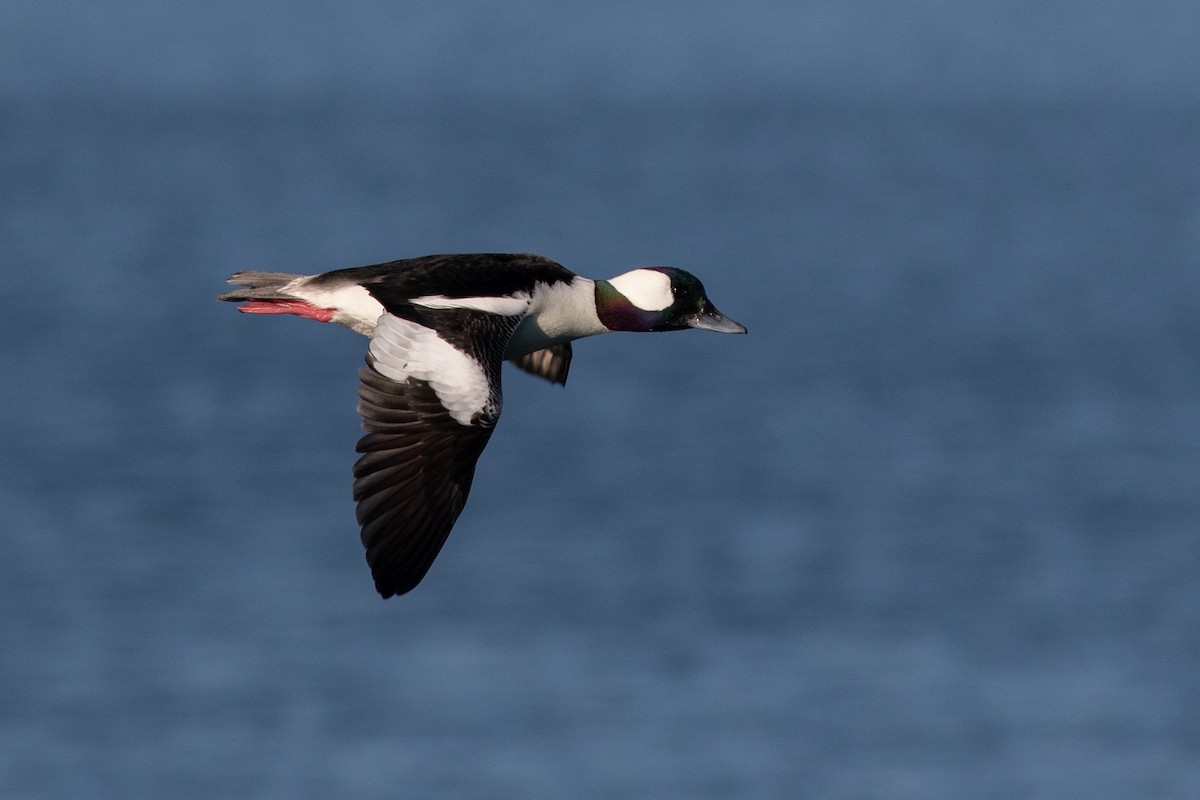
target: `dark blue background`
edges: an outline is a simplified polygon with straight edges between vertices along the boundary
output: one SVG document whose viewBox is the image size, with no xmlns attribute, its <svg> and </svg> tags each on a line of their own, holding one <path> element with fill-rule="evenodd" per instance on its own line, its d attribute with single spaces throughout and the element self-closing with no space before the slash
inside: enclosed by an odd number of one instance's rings
<svg viewBox="0 0 1200 800">
<path fill-rule="evenodd" d="M 338 3 L 7 2 L 0 10 L 0 369 L 0 609 L 0 795 L 6 798 L 252 797 L 665 798 L 1194 798 L 1200 790 L 1200 268 L 1200 6 L 1189 0 L 1131 3 L 842 2 Z M 409 597 L 379 602 L 362 561 L 349 493 L 361 337 L 304 320 L 242 317 L 213 299 L 234 269 L 314 272 L 439 251 L 539 251 L 593 278 L 664 262 L 692 270 L 750 335 L 613 336 L 580 343 L 566 391 L 508 372 L 504 419 L 482 460 L 472 500 L 426 582 Z"/>
</svg>

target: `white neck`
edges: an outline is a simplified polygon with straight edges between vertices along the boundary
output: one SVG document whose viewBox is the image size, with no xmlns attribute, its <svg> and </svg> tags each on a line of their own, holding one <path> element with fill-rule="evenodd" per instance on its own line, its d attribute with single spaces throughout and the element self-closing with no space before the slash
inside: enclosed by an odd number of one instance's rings
<svg viewBox="0 0 1200 800">
<path fill-rule="evenodd" d="M 535 290 L 528 313 L 511 338 L 505 354 L 505 358 L 513 358 L 544 348 L 585 337 L 608 332 L 596 314 L 594 281 L 576 275 L 569 283 L 539 284 Z"/>
</svg>

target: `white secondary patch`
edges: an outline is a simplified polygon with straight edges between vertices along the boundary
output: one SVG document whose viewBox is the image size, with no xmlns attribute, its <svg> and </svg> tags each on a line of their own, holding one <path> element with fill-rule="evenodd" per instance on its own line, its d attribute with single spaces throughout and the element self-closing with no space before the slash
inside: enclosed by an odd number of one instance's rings
<svg viewBox="0 0 1200 800">
<path fill-rule="evenodd" d="M 306 277 L 283 289 L 296 297 L 323 308 L 329 308 L 335 311 L 333 321 L 343 325 L 367 336 L 371 335 L 377 321 L 384 312 L 384 307 L 363 286 L 356 284 L 346 284 L 335 288 L 313 287 L 305 285 L 310 279 Z"/>
<path fill-rule="evenodd" d="M 529 307 L 531 300 L 530 295 L 521 291 L 512 295 L 451 298 L 441 295 L 425 296 L 409 300 L 412 304 L 434 309 L 456 309 L 473 310 L 505 316 L 514 316 L 524 313 Z"/>
<path fill-rule="evenodd" d="M 637 307 L 648 312 L 662 310 L 670 306 L 674 301 L 670 278 L 662 272 L 648 269 L 637 269 L 613 278 L 608 282 Z"/>
<path fill-rule="evenodd" d="M 386 377 L 401 383 L 410 378 L 427 382 L 434 389 L 440 402 L 459 424 L 469 425 L 475 415 L 487 408 L 491 394 L 486 374 L 479 363 L 441 338 L 431 328 L 385 313 L 375 326 L 369 350 L 375 361 L 375 369 Z M 498 414 L 500 408 L 494 408 L 491 413 Z"/>
</svg>

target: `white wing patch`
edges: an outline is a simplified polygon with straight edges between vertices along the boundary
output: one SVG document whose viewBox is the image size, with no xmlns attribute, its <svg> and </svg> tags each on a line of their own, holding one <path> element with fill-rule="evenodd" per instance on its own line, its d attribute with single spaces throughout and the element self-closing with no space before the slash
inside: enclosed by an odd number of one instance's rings
<svg viewBox="0 0 1200 800">
<path fill-rule="evenodd" d="M 499 408 L 489 408 L 492 393 L 484 369 L 477 361 L 440 338 L 434 330 L 408 320 L 385 313 L 377 322 L 369 348 L 377 372 L 399 383 L 411 379 L 428 382 L 451 417 L 463 425 L 470 425 L 476 414 L 485 411 L 498 414 Z"/>
<path fill-rule="evenodd" d="M 451 298 L 441 295 L 432 295 L 410 299 L 412 304 L 434 309 L 460 309 L 484 312 L 504 316 L 515 316 L 525 313 L 530 306 L 531 298 L 528 293 L 519 292 L 512 295 Z"/>
<path fill-rule="evenodd" d="M 670 277 L 664 273 L 650 269 L 636 269 L 613 278 L 608 282 L 638 308 L 647 311 L 663 310 L 670 306 L 674 301 Z"/>
</svg>

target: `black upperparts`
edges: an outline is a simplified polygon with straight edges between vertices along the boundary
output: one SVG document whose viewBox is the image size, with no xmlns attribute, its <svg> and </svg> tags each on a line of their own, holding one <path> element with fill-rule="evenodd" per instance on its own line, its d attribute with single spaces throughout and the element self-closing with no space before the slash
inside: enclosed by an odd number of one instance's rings
<svg viewBox="0 0 1200 800">
<path fill-rule="evenodd" d="M 363 285 L 389 312 L 397 309 L 412 298 L 425 296 L 466 297 L 508 296 L 518 292 L 532 292 L 536 285 L 570 281 L 576 274 L 557 263 L 538 255 L 526 254 L 477 253 L 433 255 L 329 272 L 317 277 L 315 284 L 349 281 Z"/>
</svg>

